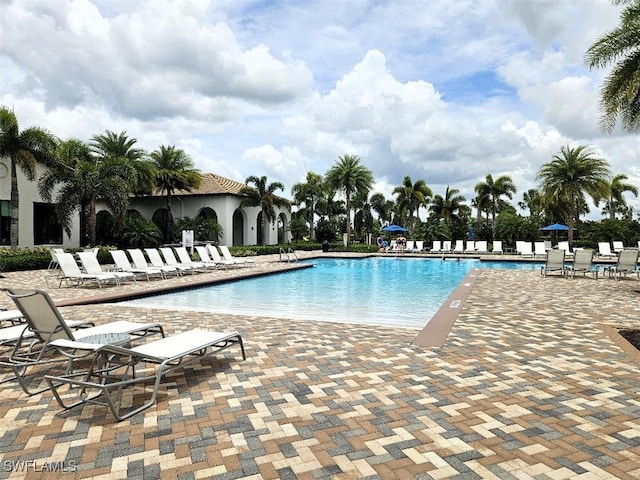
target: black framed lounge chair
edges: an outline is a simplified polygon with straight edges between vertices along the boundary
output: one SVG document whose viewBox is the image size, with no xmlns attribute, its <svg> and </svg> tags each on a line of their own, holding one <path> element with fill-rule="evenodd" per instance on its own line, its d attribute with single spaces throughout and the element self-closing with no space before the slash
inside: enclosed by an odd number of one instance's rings
<svg viewBox="0 0 640 480">
<path fill-rule="evenodd" d="M 640 279 L 640 272 L 638 268 L 639 250 L 634 248 L 626 248 L 619 253 L 616 265 L 608 267 L 607 269 L 610 278 L 616 278 L 619 280 L 624 276 L 631 274 L 635 274 Z"/>
<path fill-rule="evenodd" d="M 568 267 L 567 274 L 571 274 L 572 278 L 575 278 L 576 274 L 582 274 L 584 277 L 588 274 L 592 275 L 594 279 L 598 278 L 599 271 L 598 268 L 594 266 L 593 262 L 595 255 L 594 249 L 579 249 L 574 251 L 574 259 L 572 265 Z"/>
<path fill-rule="evenodd" d="M 163 377 L 169 373 L 209 357 L 233 345 L 240 345 L 242 358 L 246 360 L 246 353 L 241 335 L 236 332 L 229 333 L 215 332 L 195 329 L 130 348 L 107 345 L 99 348 L 87 372 L 83 373 L 73 373 L 61 376 L 45 376 L 46 380 L 60 406 L 66 410 L 87 403 L 107 406 L 118 421 L 128 418 L 150 407 L 155 404 Z M 153 384 L 150 398 L 141 405 L 122 410 L 121 398 L 125 389 L 139 386 L 143 387 L 149 383 Z M 64 385 L 71 387 L 65 392 L 60 391 Z"/>
<path fill-rule="evenodd" d="M 2 362 L 2 366 L 12 369 L 23 390 L 30 395 L 47 390 L 48 387 L 35 391 L 30 389 L 27 371 L 29 367 L 60 363 L 66 363 L 66 373 L 72 372 L 74 361 L 90 356 L 106 342 L 111 341 L 112 335 L 118 335 L 120 339 L 124 338 L 127 342 L 154 334 L 165 336 L 163 327 L 159 324 L 140 323 L 128 321 L 115 321 L 100 325 L 73 331 L 64 319 L 46 291 L 3 288 L 24 316 L 26 324 L 18 337 L 14 342 L 12 350 L 7 360 Z"/>
<path fill-rule="evenodd" d="M 565 276 L 567 272 L 565 264 L 565 251 L 560 249 L 547 250 L 545 265 L 541 267 L 541 275 L 546 276 L 553 272 L 559 273 L 563 276 Z"/>
</svg>

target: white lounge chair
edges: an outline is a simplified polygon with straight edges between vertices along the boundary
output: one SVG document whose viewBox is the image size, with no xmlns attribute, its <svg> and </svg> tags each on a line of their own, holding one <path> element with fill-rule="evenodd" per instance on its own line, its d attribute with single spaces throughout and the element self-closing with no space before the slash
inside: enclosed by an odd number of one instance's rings
<svg viewBox="0 0 640 480">
<path fill-rule="evenodd" d="M 481 241 L 476 241 L 475 247 L 476 249 L 476 253 L 481 254 L 487 254 L 488 252 L 488 242 L 485 240 L 479 240 Z"/>
<path fill-rule="evenodd" d="M 568 241 L 560 241 L 558 244 L 558 249 L 564 250 L 565 252 L 565 259 L 569 258 L 573 258 L 573 252 L 570 247 Z"/>
<path fill-rule="evenodd" d="M 404 250 L 406 252 L 411 252 L 414 250 L 415 242 L 416 241 L 411 240 L 407 240 Z"/>
<path fill-rule="evenodd" d="M 520 246 L 521 250 L 520 251 L 520 255 L 524 257 L 529 257 L 533 258 L 533 255 L 532 242 L 523 241 Z"/>
<path fill-rule="evenodd" d="M 453 251 L 454 254 L 463 254 L 464 252 L 464 241 L 462 240 L 457 240 L 456 239 L 455 244 Z"/>
<path fill-rule="evenodd" d="M 622 241 L 614 241 L 612 242 L 613 246 L 613 250 L 616 254 L 624 250 L 624 242 Z"/>
<path fill-rule="evenodd" d="M 160 256 L 160 252 L 155 248 L 145 248 L 145 252 L 152 266 L 157 267 L 169 267 L 175 269 L 182 275 L 183 272 L 192 271 L 191 267 L 180 266 L 174 256 L 174 263 L 170 263 L 166 261 L 166 256 L 164 259 Z"/>
<path fill-rule="evenodd" d="M 610 243 L 608 242 L 598 242 L 598 256 L 604 258 L 616 258 L 617 254 L 613 252 L 612 252 Z"/>
<path fill-rule="evenodd" d="M 131 265 L 125 251 L 121 250 L 110 250 L 110 253 L 114 262 L 115 267 L 122 272 L 128 272 L 142 276 L 148 281 L 149 281 L 152 276 L 157 276 L 165 280 L 166 276 L 162 270 L 150 267 L 138 268 Z"/>
<path fill-rule="evenodd" d="M 240 265 L 249 266 L 255 265 L 255 259 L 248 257 L 238 257 L 232 256 L 228 247 L 220 244 L 219 248 L 223 258 L 228 261 L 234 261 L 239 263 Z"/>
<path fill-rule="evenodd" d="M 12 325 L 25 323 L 20 311 L 16 309 L 10 310 L 0 310 L 0 323 L 5 322 L 11 323 Z"/>
<path fill-rule="evenodd" d="M 416 240 L 415 243 L 414 247 L 412 251 L 413 252 L 422 252 L 424 248 L 424 241 L 422 240 Z"/>
<path fill-rule="evenodd" d="M 222 258 L 219 251 L 215 246 L 211 244 L 207 244 L 206 247 L 208 252 L 213 260 L 218 264 L 225 267 L 225 268 L 230 267 L 234 267 L 238 268 L 240 264 L 232 260 L 227 260 Z"/>
<path fill-rule="evenodd" d="M 142 250 L 136 248 L 127 250 L 135 267 L 138 268 L 148 268 L 150 267 L 162 271 L 165 276 L 172 274 L 178 276 L 182 275 L 178 268 L 167 266 L 164 262 L 157 251 L 155 251 L 154 259 L 156 263 L 148 263 Z"/>
<path fill-rule="evenodd" d="M 476 246 L 475 241 L 469 240 L 466 243 L 466 247 L 464 251 L 464 253 L 469 254 L 475 254 L 476 252 Z"/>
<path fill-rule="evenodd" d="M 172 248 L 166 247 L 162 247 L 159 249 L 166 264 L 166 265 L 174 267 L 179 269 L 185 272 L 189 272 L 194 274 L 199 270 L 192 265 L 182 264 L 184 263 L 179 262 L 174 253 Z M 148 248 L 146 253 L 149 253 Z"/>
<path fill-rule="evenodd" d="M 503 253 L 503 242 L 499 240 L 494 240 L 496 241 L 493 241 L 492 249 L 492 253 L 494 254 L 498 254 L 502 255 Z"/>
<path fill-rule="evenodd" d="M 67 409 L 88 403 L 107 406 L 118 421 L 128 418 L 152 406 L 156 401 L 162 378 L 171 372 L 207 358 L 233 345 L 240 345 L 243 360 L 246 355 L 241 335 L 236 332 L 229 333 L 200 330 L 191 330 L 131 348 L 126 348 L 112 345 L 102 346 L 97 353 L 87 373 L 45 377 L 60 406 Z M 139 386 L 150 383 L 154 384 L 150 399 L 140 406 L 128 407 L 127 411 L 120 413 L 124 404 L 121 400 L 123 391 L 128 387 Z M 69 395 L 65 396 L 59 388 L 63 385 L 70 385 Z M 141 363 L 150 368 L 133 370 Z M 114 376 L 120 371 L 120 377 Z M 109 382 L 104 381 L 108 375 Z"/>
<path fill-rule="evenodd" d="M 448 240 L 446 240 L 442 242 L 441 254 L 442 253 L 450 253 L 452 248 L 452 242 Z"/>
<path fill-rule="evenodd" d="M 161 324 L 150 324 L 125 321 L 116 321 L 93 327 L 72 331 L 47 293 L 39 290 L 4 289 L 22 313 L 26 322 L 23 332 L 15 344 L 7 362 L 2 362 L 5 367 L 10 366 L 24 391 L 29 395 L 49 389 L 41 389 L 35 392 L 30 390 L 27 375 L 28 367 L 62 362 L 67 362 L 66 373 L 72 371 L 74 361 L 88 356 L 110 340 L 110 335 L 118 335 L 127 342 L 134 338 L 155 334 L 165 335 Z"/>
<path fill-rule="evenodd" d="M 62 253 L 64 253 L 64 249 L 60 248 L 51 248 L 50 251 L 51 258 L 50 262 L 48 266 L 48 269 L 57 269 L 58 267 L 58 261 L 56 255 Z"/>
<path fill-rule="evenodd" d="M 176 247 L 174 250 L 178 257 L 179 262 L 184 265 L 188 266 L 192 266 L 192 268 L 197 269 L 207 269 L 208 266 L 203 262 L 198 262 L 193 260 L 190 255 L 186 248 L 187 247 Z"/>
<path fill-rule="evenodd" d="M 534 242 L 534 257 L 540 256 L 542 257 L 546 257 L 547 255 L 547 251 L 546 246 L 544 241 L 538 241 Z"/>
<path fill-rule="evenodd" d="M 99 288 L 102 288 L 103 284 L 107 282 L 112 282 L 115 284 L 119 284 L 119 280 L 117 276 L 111 273 L 105 273 L 105 272 L 94 274 L 85 273 L 80 270 L 73 255 L 69 253 L 62 253 L 56 255 L 62 274 L 60 278 L 59 286 L 61 286 L 63 281 L 74 286 L 78 286 L 87 282 L 93 282 L 98 284 Z"/>
<path fill-rule="evenodd" d="M 206 246 L 200 245 L 195 247 L 196 251 L 200 259 L 200 262 L 207 266 L 215 268 L 223 265 L 219 264 L 212 259 Z"/>
<path fill-rule="evenodd" d="M 441 253 L 442 249 L 442 242 L 438 240 L 433 240 L 432 243 L 432 247 L 430 251 L 430 253 Z"/>
<path fill-rule="evenodd" d="M 84 251 L 77 254 L 86 273 L 94 275 L 99 275 L 107 273 L 114 275 L 117 279 L 118 286 L 123 280 L 131 280 L 136 281 L 136 276 L 133 272 L 117 271 L 107 272 L 103 271 L 95 254 L 90 251 Z"/>
<path fill-rule="evenodd" d="M 541 267 L 541 275 L 546 276 L 553 272 L 559 273 L 563 276 L 565 276 L 567 272 L 565 265 L 565 252 L 566 251 L 562 250 L 553 249 L 546 252 L 546 260 L 545 265 Z"/>
</svg>

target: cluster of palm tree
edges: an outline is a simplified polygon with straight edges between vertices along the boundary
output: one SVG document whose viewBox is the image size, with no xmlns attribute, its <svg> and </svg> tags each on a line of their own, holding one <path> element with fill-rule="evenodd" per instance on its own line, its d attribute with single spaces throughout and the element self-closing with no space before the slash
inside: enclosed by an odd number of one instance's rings
<svg viewBox="0 0 640 480">
<path fill-rule="evenodd" d="M 166 197 L 166 217 L 164 239 L 169 240 L 173 218 L 171 212 L 171 196 L 177 190 L 192 191 L 200 186 L 202 179 L 201 175 L 185 152 L 172 146 L 162 146 L 149 154 L 136 146 L 137 140 L 127 136 L 126 132 L 116 133 L 110 131 L 92 136 L 89 144 L 77 139 L 61 141 L 45 129 L 33 127 L 20 131 L 17 118 L 12 110 L 0 106 L 0 156 L 10 159 L 11 169 L 11 216 L 10 243 L 13 249 L 17 247 L 19 235 L 18 216 L 19 198 L 17 171 L 21 171 L 29 181 L 38 181 L 38 191 L 45 201 L 55 203 L 58 221 L 70 236 L 73 216 L 78 210 L 80 218 L 81 243 L 95 246 L 97 225 L 96 204 L 98 200 L 105 202 L 113 216 L 111 238 L 119 238 L 124 234 L 131 196 L 147 194 L 157 191 Z M 47 167 L 42 175 L 36 180 L 37 163 Z"/>
<path fill-rule="evenodd" d="M 627 205 L 624 194 L 629 192 L 637 197 L 639 189 L 625 181 L 628 176 L 621 174 L 612 176 L 607 162 L 588 146 L 580 145 L 574 147 L 562 146 L 559 153 L 541 167 L 537 175 L 541 187 L 525 191 L 518 205 L 521 210 L 528 211 L 527 228 L 520 227 L 511 233 L 516 223 L 513 219 L 523 219 L 509 200 L 513 200 L 518 188 L 507 174 L 494 178 L 490 173 L 475 186 L 475 196 L 468 205 L 458 189 L 448 186 L 443 195 L 434 194 L 423 178 L 414 182 L 410 176 L 405 176 L 401 184 L 393 189 L 394 199 L 390 200 L 380 193 L 369 195 L 373 182 L 373 175 L 355 155 L 345 155 L 339 158 L 325 176 L 309 171 L 305 181 L 294 185 L 291 192 L 298 209 L 293 215 L 291 230 L 295 240 L 308 235 L 311 239 L 334 240 L 336 233 L 345 232 L 348 240 L 366 241 L 368 234 L 377 235 L 385 225 L 396 223 L 407 227 L 414 237 L 427 240 L 462 238 L 474 233 L 475 238 L 491 240 L 495 237 L 512 237 L 528 238 L 540 235 L 539 228 L 548 223 L 563 223 L 569 226 L 569 241 L 573 241 L 574 228 L 582 216 L 589 213 L 589 198 L 596 206 L 603 202 L 602 214 L 614 220 L 618 214 L 627 219 L 632 219 L 632 209 Z M 475 220 L 471 218 L 472 206 L 478 211 Z M 343 200 L 335 200 L 340 192 Z"/>
</svg>

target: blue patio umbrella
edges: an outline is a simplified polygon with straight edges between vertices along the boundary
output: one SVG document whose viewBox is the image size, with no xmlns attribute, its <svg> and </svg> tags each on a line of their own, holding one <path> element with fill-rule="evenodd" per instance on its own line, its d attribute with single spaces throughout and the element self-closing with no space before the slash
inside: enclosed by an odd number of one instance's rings
<svg viewBox="0 0 640 480">
<path fill-rule="evenodd" d="M 405 232 L 409 230 L 401 226 L 392 224 L 393 225 L 389 225 L 382 228 L 383 231 L 392 232 Z"/>
<path fill-rule="evenodd" d="M 568 231 L 569 227 L 568 226 L 563 224 L 556 223 L 551 225 L 550 225 L 540 228 L 540 230 L 545 231 Z"/>
</svg>

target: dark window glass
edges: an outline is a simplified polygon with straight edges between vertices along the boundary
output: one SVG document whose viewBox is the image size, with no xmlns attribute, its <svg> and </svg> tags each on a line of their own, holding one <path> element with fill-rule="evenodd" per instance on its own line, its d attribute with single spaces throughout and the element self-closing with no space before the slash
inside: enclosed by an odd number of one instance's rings
<svg viewBox="0 0 640 480">
<path fill-rule="evenodd" d="M 10 200 L 0 200 L 0 245 L 10 245 Z"/>
<path fill-rule="evenodd" d="M 34 245 L 49 244 L 62 244 L 62 227 L 57 218 L 54 205 L 42 203 L 34 203 Z"/>
</svg>

